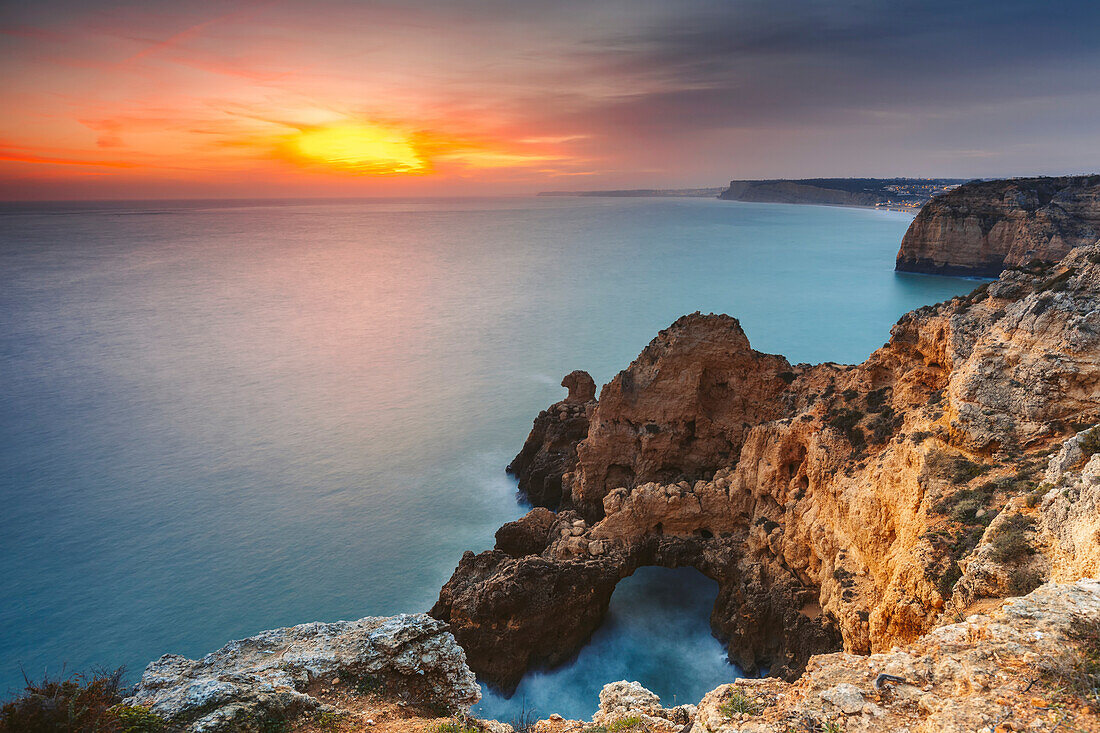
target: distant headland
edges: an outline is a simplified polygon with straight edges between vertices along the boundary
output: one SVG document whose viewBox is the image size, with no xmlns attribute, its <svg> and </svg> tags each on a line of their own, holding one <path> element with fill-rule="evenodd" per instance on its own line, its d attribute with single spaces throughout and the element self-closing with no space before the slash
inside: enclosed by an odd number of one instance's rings
<svg viewBox="0 0 1100 733">
<path fill-rule="evenodd" d="M 726 200 L 767 203 L 783 203 L 852 206 L 907 211 L 916 211 L 934 196 L 951 190 L 966 182 L 966 179 L 930 178 L 814 178 L 810 179 L 781 179 L 731 180 L 728 187 L 706 188 L 564 191 L 540 192 L 540 196 L 623 197 L 715 197 Z"/>
</svg>

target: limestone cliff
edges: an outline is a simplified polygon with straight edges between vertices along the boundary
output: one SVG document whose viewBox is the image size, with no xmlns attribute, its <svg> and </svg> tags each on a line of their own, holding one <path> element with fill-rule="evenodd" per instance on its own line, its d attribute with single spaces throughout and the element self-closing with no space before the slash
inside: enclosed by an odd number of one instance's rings
<svg viewBox="0 0 1100 733">
<path fill-rule="evenodd" d="M 779 417 L 787 411 L 782 398 L 797 374 L 784 357 L 754 352 L 737 320 L 728 316 L 703 317 L 696 314 L 681 318 L 660 333 L 630 365 L 602 389 L 598 406 L 593 410 L 587 435 L 577 447 L 578 460 L 574 472 L 566 480 L 571 484 L 570 505 L 592 520 L 603 516 L 603 498 L 615 487 L 632 487 L 651 480 L 669 483 L 684 480 L 693 481 L 735 461 L 750 427 Z"/>
<path fill-rule="evenodd" d="M 1034 260 L 1057 262 L 1075 247 L 1100 241 L 1100 175 L 1054 178 L 1026 178 L 969 183 L 933 199 L 923 207 L 904 236 L 897 258 L 896 270 L 937 274 L 955 274 L 996 277 L 1005 266 L 1023 266 Z"/>
<path fill-rule="evenodd" d="M 882 196 L 860 191 L 849 191 L 801 181 L 767 180 L 757 181 L 741 180 L 730 181 L 730 186 L 719 195 L 719 199 L 752 202 L 841 205 L 848 206 L 873 206 L 885 200 Z"/>
<path fill-rule="evenodd" d="M 711 623 L 735 662 L 751 674 L 764 666 L 783 678 L 795 679 L 813 654 L 838 650 L 865 655 L 917 640 L 945 614 L 958 614 L 987 598 L 1025 593 L 1048 577 L 1070 579 L 1093 566 L 1080 552 L 1094 553 L 1088 519 L 1050 490 L 1051 511 L 1074 514 L 1076 524 L 1062 535 L 1039 519 L 1045 452 L 1100 419 L 1100 246 L 1076 249 L 1058 266 L 1012 270 L 971 294 L 908 314 L 895 325 L 889 342 L 859 365 L 790 366 L 780 357 L 753 352 L 733 318 L 696 314 L 679 320 L 604 389 L 589 415 L 589 435 L 578 444 L 575 468 L 563 475 L 562 489 L 575 509 L 531 522 L 530 554 L 519 557 L 500 550 L 465 557 L 430 613 L 450 623 L 475 672 L 507 690 L 517 682 L 525 666 L 552 664 L 575 651 L 598 625 L 616 581 L 642 565 L 693 566 L 720 583 Z M 1092 496 L 1071 477 L 1064 480 L 1064 491 Z"/>
</svg>

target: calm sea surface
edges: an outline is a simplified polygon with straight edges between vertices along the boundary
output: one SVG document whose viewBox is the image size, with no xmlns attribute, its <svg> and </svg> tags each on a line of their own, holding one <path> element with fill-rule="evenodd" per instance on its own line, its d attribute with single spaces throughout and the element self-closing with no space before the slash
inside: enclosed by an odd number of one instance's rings
<svg viewBox="0 0 1100 733">
<path fill-rule="evenodd" d="M 536 412 L 565 395 L 558 383 L 566 372 L 582 367 L 604 384 L 678 315 L 698 310 L 735 314 L 757 349 L 783 353 L 793 361 L 859 362 L 887 339 L 890 326 L 905 311 L 971 290 L 970 280 L 894 274 L 893 259 L 910 216 L 869 210 L 723 202 L 709 199 L 480 199 L 476 200 L 126 203 L 2 207 L 0 217 L 0 694 L 17 689 L 21 676 L 125 663 L 136 676 L 145 663 L 167 651 L 196 657 L 233 639 L 280 625 L 427 610 L 465 549 L 489 549 L 495 528 L 525 512 L 502 469 L 521 446 Z M 637 678 L 671 703 L 690 701 L 735 674 L 707 627 L 716 586 L 692 570 L 642 569 L 617 590 L 608 622 L 571 667 L 530 675 L 510 702 L 489 694 L 481 711 L 507 719 L 522 706 L 573 716 L 592 714 L 603 682 Z"/>
</svg>

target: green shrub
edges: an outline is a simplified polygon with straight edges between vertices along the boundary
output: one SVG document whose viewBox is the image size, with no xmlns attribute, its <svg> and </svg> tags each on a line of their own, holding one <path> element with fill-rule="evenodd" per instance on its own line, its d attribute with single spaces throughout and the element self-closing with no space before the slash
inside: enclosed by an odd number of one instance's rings
<svg viewBox="0 0 1100 733">
<path fill-rule="evenodd" d="M 441 723 L 435 729 L 435 733 L 481 733 L 476 727 L 468 726 L 462 723 L 451 721 L 453 722 Z"/>
<path fill-rule="evenodd" d="M 962 524 L 987 526 L 994 516 L 994 512 L 988 511 L 979 518 L 976 513 L 985 509 L 996 493 L 997 486 L 990 481 L 974 489 L 963 489 L 944 496 L 933 507 L 936 512 Z"/>
<path fill-rule="evenodd" d="M 1028 507 L 1033 508 L 1039 505 L 1044 497 L 1053 487 L 1050 483 L 1044 482 L 1041 483 L 1027 495 L 1025 502 Z"/>
<path fill-rule="evenodd" d="M 324 733 L 335 733 L 341 729 L 343 723 L 347 717 L 347 713 L 340 711 L 330 711 L 321 712 L 316 719 L 318 729 Z"/>
<path fill-rule="evenodd" d="M 1065 271 L 1043 282 L 1039 287 L 1039 291 L 1052 291 L 1056 292 L 1065 290 L 1069 279 L 1076 273 L 1075 268 L 1070 267 Z"/>
<path fill-rule="evenodd" d="M 645 727 L 641 716 L 629 716 L 610 723 L 607 727 L 608 733 L 615 733 L 620 732 L 641 730 Z"/>
<path fill-rule="evenodd" d="M 1072 619 L 1068 635 L 1072 646 L 1061 659 L 1057 660 L 1049 671 L 1053 682 L 1064 692 L 1078 697 L 1094 712 L 1100 712 L 1100 619 L 1081 616 L 1077 616 Z"/>
<path fill-rule="evenodd" d="M 912 441 L 916 444 L 921 444 L 930 437 L 932 437 L 932 433 L 925 431 L 916 431 L 911 434 Z"/>
<path fill-rule="evenodd" d="M 940 595 L 945 601 L 950 598 L 953 592 L 953 588 L 962 577 L 961 569 L 956 561 L 952 560 L 949 565 L 948 570 L 941 575 L 937 583 L 937 589 Z"/>
<path fill-rule="evenodd" d="M 1100 711 L 1100 619 L 1078 616 L 1073 619 L 1070 629 L 1070 638 L 1074 642 L 1079 654 L 1079 660 L 1076 666 L 1076 690 L 1089 702 L 1095 711 Z"/>
<path fill-rule="evenodd" d="M 1034 525 L 1034 519 L 1020 514 L 1016 514 L 1006 520 L 999 528 L 992 541 L 992 548 L 991 557 L 1001 563 L 1017 561 L 1036 552 L 1027 541 L 1026 531 Z"/>
<path fill-rule="evenodd" d="M 960 484 L 966 484 L 990 470 L 991 466 L 974 462 L 961 455 L 954 455 L 945 451 L 938 451 L 928 455 L 926 462 L 929 470 L 953 483 Z"/>
<path fill-rule="evenodd" d="M 857 424 L 864 418 L 864 412 L 847 408 L 842 408 L 830 414 L 828 424 L 845 435 L 853 447 L 860 448 L 865 444 L 865 436 L 863 431 Z"/>
<path fill-rule="evenodd" d="M 356 675 L 345 670 L 341 675 L 342 681 L 347 684 L 349 688 L 354 690 L 358 695 L 374 695 L 380 693 L 384 690 L 384 684 L 381 678 L 368 674 Z"/>
<path fill-rule="evenodd" d="M 954 461 L 954 466 L 950 477 L 957 483 L 966 483 L 980 476 L 989 470 L 989 466 L 976 463 L 962 457 L 957 457 Z"/>
<path fill-rule="evenodd" d="M 885 405 L 869 424 L 873 441 L 875 443 L 883 443 L 890 439 L 902 424 L 902 419 L 900 415 L 896 415 L 891 407 Z"/>
<path fill-rule="evenodd" d="M 25 689 L 14 699 L 0 707 L 0 733 L 155 733 L 164 729 L 165 721 L 142 706 L 122 706 L 121 702 L 126 690 L 122 682 L 125 672 L 124 667 L 113 671 L 99 670 L 89 674 L 77 673 L 64 678 L 51 678 L 47 675 L 41 682 L 33 682 L 24 675 Z"/>
<path fill-rule="evenodd" d="M 1028 568 L 1016 568 L 1009 573 L 1008 588 L 1011 595 L 1016 596 L 1026 595 L 1040 586 L 1043 581 L 1042 576 L 1038 571 Z"/>
<path fill-rule="evenodd" d="M 261 733 L 285 733 L 290 730 L 291 725 L 289 720 L 281 716 L 268 714 L 250 715 L 250 722 L 253 727 Z"/>
<path fill-rule="evenodd" d="M 738 714 L 755 715 L 759 715 L 763 710 L 763 705 L 741 692 L 740 690 L 735 689 L 730 692 L 729 697 L 720 704 L 719 710 L 725 717 L 730 718 Z"/>
</svg>

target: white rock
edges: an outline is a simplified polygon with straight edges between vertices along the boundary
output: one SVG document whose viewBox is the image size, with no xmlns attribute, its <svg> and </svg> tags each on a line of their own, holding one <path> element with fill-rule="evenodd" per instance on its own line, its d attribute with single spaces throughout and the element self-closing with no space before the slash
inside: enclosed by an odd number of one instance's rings
<svg viewBox="0 0 1100 733">
<path fill-rule="evenodd" d="M 183 728 L 192 733 L 238 730 L 247 720 L 288 716 L 321 708 L 321 702 L 305 692 L 311 680 L 338 675 L 344 680 L 370 675 L 383 683 L 390 681 L 413 686 L 418 698 L 464 714 L 480 699 L 480 690 L 460 648 L 444 623 L 423 614 L 388 617 L 370 617 L 351 622 L 316 623 L 266 631 L 247 639 L 234 641 L 197 661 L 169 654 L 149 664 L 132 696 L 124 703 L 144 705 L 172 723 L 194 720 Z"/>
<path fill-rule="evenodd" d="M 842 683 L 820 693 L 820 697 L 824 700 L 831 703 L 839 708 L 846 714 L 856 714 L 862 712 L 865 702 L 862 694 L 857 686 L 847 683 Z"/>
</svg>

